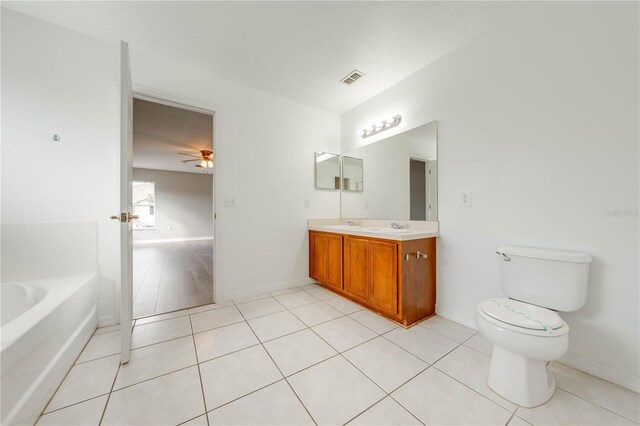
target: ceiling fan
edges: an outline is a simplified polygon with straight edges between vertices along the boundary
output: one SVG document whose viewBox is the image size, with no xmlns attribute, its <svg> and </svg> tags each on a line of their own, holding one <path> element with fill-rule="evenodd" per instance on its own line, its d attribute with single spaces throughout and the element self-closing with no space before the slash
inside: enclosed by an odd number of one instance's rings
<svg viewBox="0 0 640 426">
<path fill-rule="evenodd" d="M 179 153 L 177 154 L 193 157 L 193 159 L 180 160 L 184 163 L 193 162 L 199 162 L 199 164 L 196 164 L 195 167 L 202 168 L 206 170 L 207 169 L 213 168 L 213 151 L 209 150 L 200 150 L 200 156 L 192 154 L 186 153 Z"/>
</svg>

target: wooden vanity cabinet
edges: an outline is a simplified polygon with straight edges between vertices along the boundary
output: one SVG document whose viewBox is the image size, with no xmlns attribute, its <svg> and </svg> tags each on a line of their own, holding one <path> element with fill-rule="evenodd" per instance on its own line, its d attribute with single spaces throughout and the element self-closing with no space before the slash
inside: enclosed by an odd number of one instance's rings
<svg viewBox="0 0 640 426">
<path fill-rule="evenodd" d="M 310 258 L 309 262 L 310 268 L 310 276 L 327 286 L 337 290 L 342 290 L 343 266 L 343 258 L 342 236 L 333 234 L 312 232 L 309 236 L 310 250 Z"/>
<path fill-rule="evenodd" d="M 310 251 L 310 275 L 326 287 L 346 297 L 407 326 L 435 314 L 436 286 L 435 263 L 436 251 L 435 238 L 403 241 L 386 240 L 377 238 L 309 231 Z M 418 252 L 423 254 L 427 257 L 417 257 Z"/>
</svg>

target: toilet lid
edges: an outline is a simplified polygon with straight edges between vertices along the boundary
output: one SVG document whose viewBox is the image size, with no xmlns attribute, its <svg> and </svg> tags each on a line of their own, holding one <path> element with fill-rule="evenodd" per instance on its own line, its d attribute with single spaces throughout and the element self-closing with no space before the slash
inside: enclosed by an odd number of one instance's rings
<svg viewBox="0 0 640 426">
<path fill-rule="evenodd" d="M 558 314 L 548 309 L 510 299 L 499 298 L 501 299 L 489 299 L 481 303 L 482 311 L 489 316 L 499 321 L 519 327 L 536 330 L 544 330 L 548 331 L 557 329 L 563 326 L 564 322 Z"/>
</svg>

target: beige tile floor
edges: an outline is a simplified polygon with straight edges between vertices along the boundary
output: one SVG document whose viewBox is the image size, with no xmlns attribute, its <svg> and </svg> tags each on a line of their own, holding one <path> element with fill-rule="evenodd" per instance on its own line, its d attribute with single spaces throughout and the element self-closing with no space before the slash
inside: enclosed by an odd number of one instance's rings
<svg viewBox="0 0 640 426">
<path fill-rule="evenodd" d="M 638 394 L 558 363 L 549 364 L 558 381 L 558 389 L 550 401 L 533 409 L 520 408 L 491 391 L 486 385 L 492 346 L 474 330 L 438 316 L 406 330 L 316 285 L 310 285 L 138 320 L 133 331 L 134 348 L 128 365 L 118 366 L 119 332 L 116 327 L 98 330 L 39 419 L 38 424 L 190 425 L 227 424 L 297 425 L 302 424 L 404 425 L 437 424 L 468 425 L 554 425 L 620 425 L 640 422 L 640 402 Z"/>
</svg>

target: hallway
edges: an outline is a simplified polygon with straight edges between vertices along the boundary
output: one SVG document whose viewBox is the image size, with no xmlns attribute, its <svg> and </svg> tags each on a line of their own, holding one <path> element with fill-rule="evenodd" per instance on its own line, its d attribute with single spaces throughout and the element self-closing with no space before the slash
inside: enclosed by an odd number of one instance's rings
<svg viewBox="0 0 640 426">
<path fill-rule="evenodd" d="M 194 241 L 154 243 L 146 243 L 140 242 L 134 243 L 133 258 L 133 317 L 138 318 L 213 303 L 213 240 L 196 240 Z"/>
</svg>

